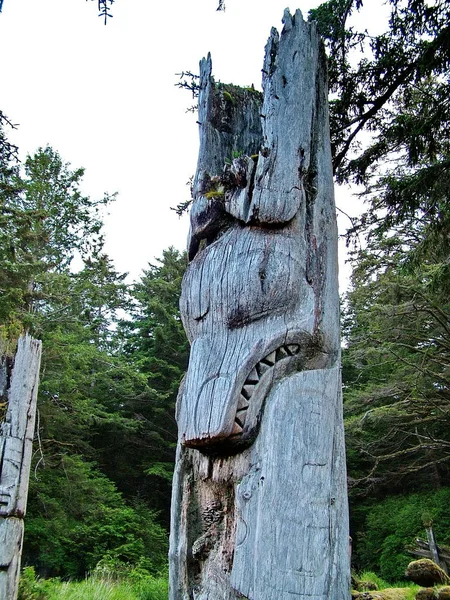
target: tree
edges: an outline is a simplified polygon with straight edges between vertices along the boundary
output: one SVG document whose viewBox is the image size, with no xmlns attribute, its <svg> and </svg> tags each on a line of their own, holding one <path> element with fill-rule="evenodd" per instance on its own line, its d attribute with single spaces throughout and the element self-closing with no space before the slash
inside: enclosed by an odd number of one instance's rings
<svg viewBox="0 0 450 600">
<path fill-rule="evenodd" d="M 450 413 L 450 347 L 448 343 L 450 328 L 449 280 L 446 275 L 445 246 L 439 243 L 431 249 L 431 242 L 427 237 L 431 216 L 424 216 L 421 221 L 407 222 L 388 238 L 375 236 L 359 254 L 353 276 L 353 288 L 348 295 L 346 335 L 348 346 L 344 353 L 346 395 L 347 433 L 350 461 L 350 472 L 358 490 L 367 493 L 386 488 L 392 491 L 404 489 L 405 485 L 416 489 L 421 484 L 434 487 L 450 483 L 450 438 L 447 432 Z M 414 263 L 412 258 L 424 243 L 428 246 L 427 258 Z"/>
<path fill-rule="evenodd" d="M 178 304 L 182 278 L 187 260 L 185 253 L 180 253 L 172 247 L 163 252 L 163 256 L 145 270 L 140 280 L 132 288 L 134 303 L 131 313 L 131 320 L 122 322 L 119 330 L 123 360 L 143 379 L 140 391 L 123 399 L 122 410 L 124 415 L 138 423 L 138 429 L 129 437 L 126 431 L 116 432 L 109 440 L 108 449 L 102 460 L 105 469 L 116 482 L 126 496 L 146 497 L 151 507 L 160 511 L 164 524 L 169 524 L 170 491 L 177 435 L 174 413 L 179 384 L 187 367 L 188 357 L 188 344 L 181 322 Z M 117 453 L 112 450 L 120 446 L 123 452 Z"/>
<path fill-rule="evenodd" d="M 18 150 L 17 146 L 11 143 L 8 139 L 5 133 L 4 129 L 7 127 L 14 129 L 15 125 L 11 121 L 1 110 L 0 112 L 0 153 L 1 159 L 0 163 L 3 168 L 7 167 L 11 162 L 17 163 L 17 156 Z M 0 5 L 0 13 L 1 11 L 1 3 Z"/>
<path fill-rule="evenodd" d="M 15 180 L 18 173 L 18 164 L 16 158 L 16 148 L 8 141 L 4 126 L 9 123 L 0 112 L 0 259 L 2 266 L 0 273 L 0 321 L 3 325 L 8 321 L 8 317 L 12 312 L 16 302 L 16 290 L 18 277 L 13 268 L 8 270 L 8 265 L 14 253 L 14 249 L 12 237 L 8 232 L 11 222 L 10 206 L 14 206 L 19 190 Z"/>
<path fill-rule="evenodd" d="M 351 475 L 370 489 L 383 481 L 393 482 L 402 473 L 421 471 L 446 445 L 446 436 L 440 437 L 438 412 L 445 422 L 447 414 L 448 358 L 445 338 L 448 333 L 449 241 L 450 226 L 448 204 L 450 178 L 449 91 L 448 67 L 450 63 L 449 3 L 441 0 L 431 4 L 422 0 L 389 0 L 390 16 L 386 32 L 374 37 L 351 26 L 351 16 L 363 6 L 361 0 L 330 0 L 309 13 L 316 20 L 328 46 L 331 96 L 331 129 L 337 180 L 354 182 L 363 186 L 361 197 L 367 201 L 367 209 L 349 232 L 349 242 L 356 233 L 365 238 L 363 249 L 354 253 L 353 289 L 348 296 L 346 370 L 346 405 L 349 417 L 348 434 Z M 439 405 L 433 427 L 425 416 L 431 400 Z M 398 464 L 401 459 L 408 460 L 402 467 Z"/>
<path fill-rule="evenodd" d="M 99 16 L 104 18 L 104 23 L 106 26 L 108 18 L 113 16 L 111 12 L 111 7 L 115 0 L 96 0 L 98 5 Z M 0 0 L 0 13 L 2 10 L 3 0 Z"/>
<path fill-rule="evenodd" d="M 83 259 L 98 254 L 102 245 L 100 209 L 114 198 L 106 195 L 98 202 L 82 195 L 79 189 L 84 169 L 70 170 L 69 164 L 64 164 L 57 152 L 48 147 L 40 150 L 32 157 L 27 158 L 24 167 L 24 177 L 19 176 L 14 166 L 5 172 L 0 199 L 1 206 L 0 219 L 0 257 L 3 267 L 0 282 L 0 315 L 4 327 L 9 323 L 20 323 L 39 337 L 40 332 L 34 316 L 47 313 L 50 296 L 56 278 L 67 272 L 76 254 Z"/>
<path fill-rule="evenodd" d="M 139 429 L 139 421 L 124 410 L 124 402 L 142 391 L 146 382 L 133 366 L 121 360 L 113 328 L 119 310 L 127 310 L 130 299 L 123 275 L 116 272 L 110 260 L 103 252 L 101 209 L 112 197 L 96 201 L 82 195 L 79 190 L 83 169 L 72 170 L 53 149 L 45 147 L 26 160 L 22 177 L 19 167 L 6 161 L 2 163 L 0 195 L 1 209 L 0 258 L 2 263 L 0 309 L 2 319 L 1 334 L 9 339 L 27 327 L 43 340 L 43 349 L 37 432 L 25 543 L 25 559 L 34 563 L 43 574 L 57 574 L 63 576 L 82 576 L 102 558 L 108 557 L 136 564 L 146 554 L 148 567 L 157 571 L 165 563 L 167 536 L 146 503 L 125 504 L 112 481 L 99 471 L 110 438 L 114 435 L 130 436 Z M 73 269 L 75 256 L 79 269 Z"/>
<path fill-rule="evenodd" d="M 39 485 L 34 485 L 30 491 L 28 511 L 30 515 L 25 531 L 24 554 L 24 564 L 34 564 L 41 575 L 81 578 L 91 571 L 101 559 L 107 558 L 133 565 L 142 564 L 155 575 L 165 567 L 167 547 L 167 535 L 161 526 L 156 523 L 154 514 L 142 503 L 131 506 L 126 504 L 112 482 L 99 472 L 96 466 L 83 460 L 79 456 L 61 453 L 58 463 L 39 472 Z"/>
<path fill-rule="evenodd" d="M 446 0 L 438 0 L 431 4 L 423 0 L 390 0 L 389 28 L 382 35 L 371 36 L 365 31 L 357 31 L 349 23 L 352 14 L 363 6 L 362 0 L 331 0 L 310 11 L 310 19 L 317 20 L 320 32 L 325 38 L 329 53 L 330 90 L 332 94 L 331 109 L 331 131 L 334 150 L 334 167 L 339 181 L 366 182 L 371 173 L 369 169 L 378 162 L 386 160 L 388 154 L 397 150 L 399 143 L 409 144 L 412 131 L 408 128 L 400 129 L 403 114 L 395 108 L 400 100 L 404 111 L 415 105 L 414 89 L 431 77 L 436 80 L 441 94 L 448 88 L 449 83 L 446 77 L 450 60 L 449 25 L 450 8 Z M 358 148 L 358 140 L 362 131 L 373 132 L 373 142 Z M 428 123 L 428 127 L 440 126 L 438 120 Z M 396 140 L 394 144 L 390 138 L 394 132 Z M 438 96 L 433 101 L 437 110 Z"/>
<path fill-rule="evenodd" d="M 410 540 L 403 531 L 393 542 L 392 533 L 369 520 L 373 506 L 388 494 L 397 507 L 408 505 L 407 491 L 428 491 L 450 484 L 448 423 L 449 415 L 449 256 L 450 114 L 448 69 L 450 62 L 449 2 L 441 0 L 431 3 L 420 0 L 389 0 L 390 17 L 384 33 L 374 37 L 352 26 L 352 15 L 363 6 L 360 0 L 330 0 L 311 12 L 310 18 L 316 18 L 328 48 L 331 91 L 331 128 L 336 181 L 360 184 L 366 209 L 349 230 L 348 243 L 354 244 L 352 287 L 345 300 L 343 365 L 347 455 L 355 558 L 359 567 L 381 569 L 386 577 L 399 576 L 400 562 L 376 562 L 367 560 L 374 547 L 365 541 L 376 538 L 377 558 L 391 556 Z M 379 516 L 389 508 L 380 506 Z M 376 528 L 382 535 L 373 535 Z"/>
<path fill-rule="evenodd" d="M 115 310 L 127 308 L 125 287 L 105 256 L 89 259 L 84 269 L 78 273 L 63 273 L 56 279 L 43 313 L 39 315 L 39 325 L 44 349 L 40 390 L 38 430 L 34 468 L 30 489 L 30 502 L 25 543 L 26 556 L 43 574 L 79 577 L 105 557 L 137 565 L 145 555 L 145 566 L 154 572 L 163 568 L 166 558 L 167 536 L 150 507 L 153 498 L 144 496 L 137 500 L 135 490 L 127 490 L 128 502 L 116 489 L 114 480 L 123 481 L 118 473 L 110 473 L 105 466 L 107 455 L 122 456 L 122 442 L 139 436 L 142 425 L 125 405 L 145 388 L 145 379 L 120 357 L 111 327 Z M 52 517 L 50 526 L 48 516 L 51 512 Z"/>
<path fill-rule="evenodd" d="M 133 325 L 134 329 L 126 350 L 139 357 L 141 370 L 149 374 L 153 389 L 169 394 L 172 398 L 177 394 L 179 380 L 187 367 L 187 342 L 181 321 L 179 309 L 179 300 L 182 278 L 187 262 L 186 253 L 181 253 L 171 247 L 163 252 L 162 258 L 157 260 L 158 264 L 149 264 L 149 268 L 145 270 L 141 279 L 134 287 L 133 294 L 138 303 L 134 313 Z"/>
<path fill-rule="evenodd" d="M 109 18 L 113 16 L 111 12 L 111 7 L 115 0 L 96 0 L 98 4 L 99 17 L 103 17 L 104 21 L 105 26 L 106 25 Z"/>
<path fill-rule="evenodd" d="M 362 567 L 375 568 L 367 562 L 370 551 L 369 537 L 377 538 L 371 518 L 373 501 L 389 495 L 397 506 L 408 506 L 407 492 L 420 491 L 421 496 L 450 484 L 450 440 L 448 433 L 450 410 L 450 356 L 449 352 L 450 312 L 449 294 L 450 218 L 448 199 L 448 102 L 438 103 L 441 84 L 428 79 L 427 85 L 416 86 L 408 105 L 397 102 L 398 117 L 397 156 L 365 191 L 370 207 L 357 226 L 365 235 L 365 246 L 354 253 L 352 288 L 348 295 L 344 329 L 348 347 L 344 351 L 344 372 L 347 451 L 356 557 Z M 400 547 L 414 540 L 383 531 L 386 538 L 377 568 L 385 571 L 387 577 L 397 576 L 406 558 Z M 386 558 L 394 552 L 400 552 L 398 564 Z M 397 129 L 392 128 L 389 140 L 396 140 Z"/>
</svg>

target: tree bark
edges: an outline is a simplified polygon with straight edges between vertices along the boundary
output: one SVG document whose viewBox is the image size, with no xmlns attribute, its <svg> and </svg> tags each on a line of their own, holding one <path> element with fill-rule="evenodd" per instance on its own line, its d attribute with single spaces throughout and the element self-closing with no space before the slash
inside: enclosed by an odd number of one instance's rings
<svg viewBox="0 0 450 600">
<path fill-rule="evenodd" d="M 170 600 L 275 600 L 342 600 L 349 597 L 350 580 L 345 458 L 341 399 L 337 239 L 329 133 L 325 57 L 314 23 L 304 23 L 300 12 L 285 11 L 281 36 L 274 28 L 267 43 L 263 71 L 263 99 L 256 91 L 214 83 L 210 57 L 201 61 L 199 106 L 200 150 L 193 190 L 189 244 L 190 263 L 184 279 L 180 304 L 183 322 L 191 344 L 190 366 L 180 389 L 177 405 L 179 440 L 173 489 L 170 549 Z"/>
<path fill-rule="evenodd" d="M 41 343 L 27 335 L 19 338 L 17 353 L 13 359 L 5 355 L 0 358 L 0 400 L 7 408 L 5 416 L 0 425 L 0 598 L 15 600 L 17 596 L 23 535 L 23 521 L 25 517 L 34 432 L 41 350 Z"/>
</svg>

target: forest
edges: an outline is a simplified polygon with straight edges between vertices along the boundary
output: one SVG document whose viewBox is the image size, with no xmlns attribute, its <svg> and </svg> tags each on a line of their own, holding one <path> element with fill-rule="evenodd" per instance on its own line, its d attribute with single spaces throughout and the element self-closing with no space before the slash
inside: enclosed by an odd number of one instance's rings
<svg viewBox="0 0 450 600">
<path fill-rule="evenodd" d="M 352 24 L 352 16 L 362 7 L 362 0 L 328 0 L 309 13 L 309 19 L 317 21 L 329 56 L 330 123 L 335 183 L 357 185 L 361 216 L 352 219 L 346 238 L 351 258 L 351 285 L 342 298 L 342 366 L 353 571 L 375 573 L 389 583 L 400 581 L 411 558 L 407 548 L 424 534 L 424 523 L 432 521 L 439 546 L 450 545 L 450 127 L 450 3 L 446 0 L 388 0 L 390 16 L 384 33 L 372 38 Z M 26 569 L 21 598 L 46 598 L 44 584 L 47 579 L 83 581 L 87 574 L 103 573 L 160 586 L 155 594 L 136 598 L 165 598 L 171 485 L 177 436 L 174 412 L 178 387 L 188 364 L 189 347 L 180 319 L 178 304 L 187 255 L 171 247 L 149 262 L 141 277 L 130 285 L 105 252 L 102 214 L 115 195 L 94 199 L 81 193 L 84 168 L 75 168 L 55 149 L 44 145 L 19 163 L 16 148 L 9 140 L 11 115 L 0 114 L 0 343 L 3 352 L 13 354 L 18 336 L 26 330 L 44 343 L 22 564 Z"/>
</svg>

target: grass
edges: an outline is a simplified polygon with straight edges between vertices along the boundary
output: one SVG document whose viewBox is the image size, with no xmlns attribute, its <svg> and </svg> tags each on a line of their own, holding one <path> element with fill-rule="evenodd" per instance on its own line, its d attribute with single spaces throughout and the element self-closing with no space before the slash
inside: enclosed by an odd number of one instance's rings
<svg viewBox="0 0 450 600">
<path fill-rule="evenodd" d="M 375 584 L 379 590 L 386 588 L 391 587 L 390 584 L 374 573 L 370 571 L 365 571 L 355 576 L 358 582 L 369 582 Z"/>
<path fill-rule="evenodd" d="M 123 583 L 110 582 L 94 580 L 87 580 L 83 582 L 67 582 L 54 585 L 54 593 L 51 593 L 48 600 L 53 600 L 57 598 L 61 600 L 138 600 L 134 592 L 130 587 Z"/>
<path fill-rule="evenodd" d="M 48 600 L 157 600 L 167 600 L 167 582 L 155 579 L 135 584 L 127 582 L 117 582 L 103 581 L 95 579 L 89 579 L 83 582 L 71 582 L 61 583 L 54 588 L 54 593 L 49 596 Z"/>
<path fill-rule="evenodd" d="M 376 584 L 378 590 L 369 592 L 378 600 L 415 600 L 416 594 L 421 587 L 409 582 L 398 582 L 391 584 L 387 582 L 372 572 L 367 571 L 357 575 L 356 579 L 360 582 L 368 582 Z M 364 589 L 359 590 L 364 592 Z"/>
<path fill-rule="evenodd" d="M 168 583 L 166 577 L 157 577 L 145 576 L 136 580 L 132 578 L 117 581 L 112 579 L 95 576 L 79 582 L 62 582 L 56 579 L 43 580 L 35 577 L 33 568 L 26 568 L 22 574 L 18 600 L 168 600 Z"/>
<path fill-rule="evenodd" d="M 421 588 L 418 586 L 407 586 L 409 587 L 388 588 L 381 590 L 380 600 L 414 600 L 417 592 Z M 373 597 L 376 598 L 376 596 Z"/>
</svg>

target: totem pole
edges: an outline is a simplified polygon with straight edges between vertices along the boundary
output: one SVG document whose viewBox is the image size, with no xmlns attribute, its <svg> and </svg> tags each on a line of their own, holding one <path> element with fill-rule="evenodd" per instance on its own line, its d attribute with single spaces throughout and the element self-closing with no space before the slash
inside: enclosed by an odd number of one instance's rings
<svg viewBox="0 0 450 600">
<path fill-rule="evenodd" d="M 42 345 L 40 341 L 32 338 L 27 334 L 19 338 L 15 355 L 3 351 L 3 340 L 0 339 L 0 600 L 17 600 L 25 517 L 31 464 L 36 412 L 39 375 Z"/>
<path fill-rule="evenodd" d="M 349 596 L 348 521 L 342 411 L 341 401 L 337 238 L 328 119 L 326 60 L 314 23 L 305 23 L 299 10 L 293 15 L 286 10 L 281 35 L 273 28 L 266 47 L 263 71 L 263 95 L 253 89 L 214 83 L 210 56 L 201 61 L 199 102 L 200 152 L 194 184 L 189 243 L 190 264 L 185 275 L 180 303 L 183 322 L 191 344 L 190 366 L 180 389 L 177 405 L 179 440 L 173 490 L 170 550 L 170 600 L 301 600 L 347 600 Z"/>
</svg>

